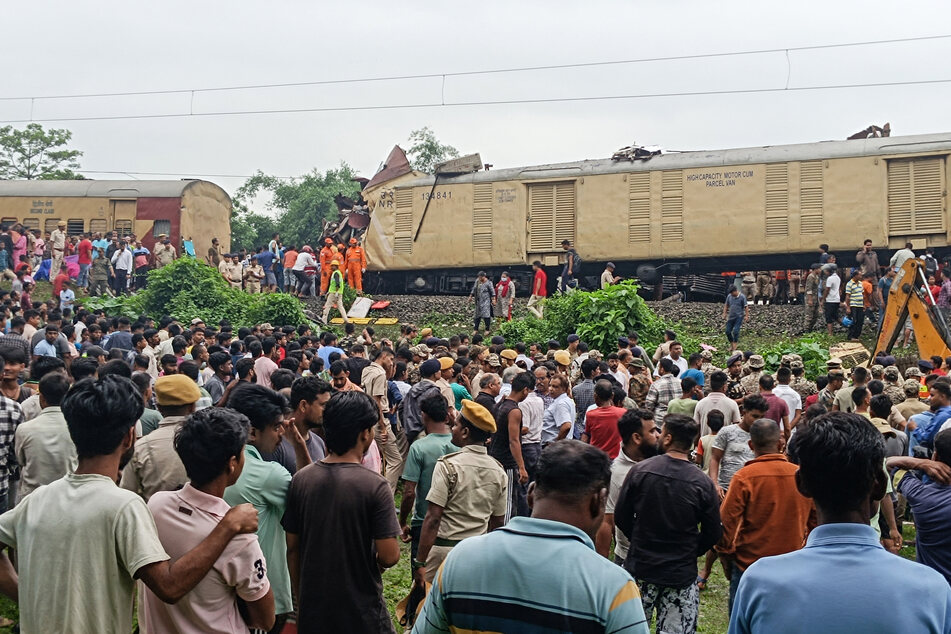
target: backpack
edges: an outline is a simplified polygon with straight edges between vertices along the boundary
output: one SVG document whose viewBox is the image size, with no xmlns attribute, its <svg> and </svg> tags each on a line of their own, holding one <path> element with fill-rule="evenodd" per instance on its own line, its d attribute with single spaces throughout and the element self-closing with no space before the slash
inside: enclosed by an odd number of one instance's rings
<svg viewBox="0 0 951 634">
<path fill-rule="evenodd" d="M 926 254 L 923 259 L 924 259 L 924 265 L 926 276 L 934 275 L 938 269 L 938 263 L 935 257 L 931 255 Z"/>
<path fill-rule="evenodd" d="M 583 262 L 582 258 L 579 255 L 576 250 L 571 249 L 567 252 L 573 255 L 572 275 L 577 278 L 582 268 Z"/>
</svg>

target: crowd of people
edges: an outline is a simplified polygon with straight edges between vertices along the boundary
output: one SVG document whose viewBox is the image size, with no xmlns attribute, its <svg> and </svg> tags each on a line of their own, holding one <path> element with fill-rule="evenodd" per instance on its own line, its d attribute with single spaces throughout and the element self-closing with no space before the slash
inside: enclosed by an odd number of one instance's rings
<svg viewBox="0 0 951 634">
<path fill-rule="evenodd" d="M 730 629 L 735 632 L 782 630 L 794 617 L 808 631 L 947 631 L 951 626 L 951 544 L 945 536 L 951 500 L 951 359 L 926 359 L 902 372 L 891 356 L 848 370 L 832 358 L 824 375 L 806 378 L 801 358 L 787 354 L 772 374 L 758 354 L 736 353 L 719 369 L 710 351 L 685 352 L 672 331 L 651 353 L 633 331 L 609 351 L 593 350 L 575 334 L 560 342 L 511 342 L 478 334 L 445 336 L 404 323 L 395 341 L 346 323 L 344 337 L 300 326 L 239 328 L 220 322 L 112 318 L 84 309 L 14 320 L 0 342 L 0 562 L 0 591 L 17 601 L 22 632 L 131 631 L 135 600 L 140 632 L 281 632 L 289 620 L 302 632 L 394 632 L 380 573 L 406 557 L 413 572 L 412 590 L 396 612 L 402 627 L 421 633 L 456 631 L 623 631 L 694 632 L 698 624 L 701 594 L 717 565 L 729 581 Z M 906 517 L 917 528 L 917 564 L 898 556 Z M 914 601 L 893 602 L 896 582 Z"/>
</svg>

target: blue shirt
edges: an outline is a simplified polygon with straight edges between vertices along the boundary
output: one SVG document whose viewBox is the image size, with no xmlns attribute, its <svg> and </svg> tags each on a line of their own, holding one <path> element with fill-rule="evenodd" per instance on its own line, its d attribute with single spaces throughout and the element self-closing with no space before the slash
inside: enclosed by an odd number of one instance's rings
<svg viewBox="0 0 951 634">
<path fill-rule="evenodd" d="M 930 568 L 888 553 L 880 544 L 876 533 L 870 526 L 850 523 L 820 525 L 810 533 L 804 549 L 783 555 L 762 558 L 750 566 L 741 578 L 734 603 L 729 630 L 731 634 L 796 631 L 813 634 L 857 632 L 951 633 L 951 588 L 941 575 Z"/>
<path fill-rule="evenodd" d="M 917 561 L 939 572 L 951 583 L 951 533 L 948 529 L 951 524 L 951 486 L 933 482 L 925 482 L 917 476 L 917 472 L 899 471 L 895 477 L 895 489 L 906 497 L 913 513 L 916 530 L 916 555 Z"/>
<path fill-rule="evenodd" d="M 98 256 L 98 248 L 103 248 L 104 252 L 109 248 L 110 241 L 103 239 L 92 241 L 93 248 L 92 253 L 92 259 L 96 259 Z"/>
<path fill-rule="evenodd" d="M 697 385 L 704 386 L 705 382 L 705 378 L 703 372 L 695 368 L 691 368 L 677 376 L 678 379 L 690 378 L 696 381 Z"/>
<path fill-rule="evenodd" d="M 933 448 L 934 438 L 944 423 L 951 419 L 951 406 L 944 406 L 935 412 L 934 415 L 927 424 L 917 427 L 912 433 L 917 444 L 924 445 L 929 448 Z"/>
<path fill-rule="evenodd" d="M 324 366 L 323 364 L 324 369 L 329 371 L 330 366 L 329 355 L 335 352 L 343 355 L 344 351 L 340 348 L 332 346 L 321 346 L 317 351 L 317 356 L 323 360 Z"/>
<path fill-rule="evenodd" d="M 485 535 L 466 539 L 452 549 L 439 571 L 413 632 L 419 634 L 456 631 L 475 632 L 520 632 L 554 634 L 558 632 L 596 632 L 634 634 L 649 634 L 637 586 L 625 570 L 596 553 L 590 537 L 575 527 L 561 522 L 516 516 L 506 526 Z"/>
<path fill-rule="evenodd" d="M 273 252 L 265 250 L 261 252 L 256 255 L 258 262 L 263 268 L 266 271 L 270 270 L 272 265 L 274 261 L 275 256 Z"/>
<path fill-rule="evenodd" d="M 57 357 L 57 349 L 55 345 L 50 343 L 44 338 L 33 348 L 33 354 L 37 356 L 42 356 Z"/>
</svg>

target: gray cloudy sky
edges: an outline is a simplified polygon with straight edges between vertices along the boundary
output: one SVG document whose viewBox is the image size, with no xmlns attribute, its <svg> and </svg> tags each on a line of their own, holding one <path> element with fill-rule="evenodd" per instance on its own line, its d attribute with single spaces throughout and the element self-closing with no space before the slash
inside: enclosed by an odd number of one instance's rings
<svg viewBox="0 0 951 634">
<path fill-rule="evenodd" d="M 573 2 L 274 2 L 22 2 L 5 6 L 6 28 L 0 46 L 5 69 L 0 97 L 203 88 L 435 73 L 738 51 L 950 34 L 951 7 L 945 2 L 704 2 L 663 1 Z M 871 124 L 890 121 L 895 135 L 948 131 L 950 84 L 757 94 L 233 116 L 46 122 L 72 130 L 86 170 L 165 172 L 178 176 L 267 173 L 286 176 L 336 166 L 342 159 L 369 177 L 395 143 L 405 144 L 409 131 L 425 126 L 464 153 L 480 151 L 484 161 L 500 167 L 604 157 L 633 141 L 675 149 L 708 149 L 840 139 Z M 445 84 L 445 102 L 527 99 L 784 87 L 802 86 L 949 79 L 951 39 L 796 52 L 771 54 L 571 69 L 448 77 Z M 441 78 L 272 89 L 211 92 L 188 94 L 35 101 L 34 119 L 115 115 L 385 105 L 440 102 Z M 0 123 L 30 117 L 30 100 L 0 102 Z M 244 179 L 207 177 L 233 192 Z"/>
</svg>

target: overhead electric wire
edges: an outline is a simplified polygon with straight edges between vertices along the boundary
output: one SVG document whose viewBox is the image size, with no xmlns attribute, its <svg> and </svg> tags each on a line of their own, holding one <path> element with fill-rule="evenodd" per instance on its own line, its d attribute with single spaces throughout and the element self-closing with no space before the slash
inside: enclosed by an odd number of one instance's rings
<svg viewBox="0 0 951 634">
<path fill-rule="evenodd" d="M 107 115 L 64 117 L 39 117 L 31 119 L 14 119 L 2 121 L 3 123 L 56 122 L 71 122 L 117 120 L 235 116 L 360 111 L 389 110 L 453 107 L 532 104 L 645 99 L 696 96 L 706 96 L 835 90 L 924 85 L 951 83 L 951 78 L 942 79 L 805 86 L 698 91 L 646 93 L 629 95 L 610 95 L 524 99 L 505 99 L 474 101 L 448 102 L 433 101 L 428 103 L 316 107 L 252 110 L 197 112 L 165 113 L 134 115 Z"/>
<path fill-rule="evenodd" d="M 183 176 L 187 175 L 214 178 L 234 178 L 247 179 L 252 178 L 257 175 L 217 174 L 189 172 L 162 172 L 140 171 L 118 170 L 104 170 L 83 169 L 74 171 L 85 174 L 103 174 L 126 175 L 134 177 L 135 175 L 144 176 Z M 266 175 L 270 178 L 274 178 L 284 180 L 290 180 L 298 177 L 288 176 L 282 176 Z"/>
<path fill-rule="evenodd" d="M 297 87 L 389 81 L 399 81 L 480 75 L 595 67 L 604 66 L 720 58 L 724 57 L 784 53 L 817 50 L 927 41 L 951 38 L 951 34 L 936 35 L 851 42 L 758 49 L 735 51 L 614 60 L 530 66 L 464 71 L 339 79 L 216 87 L 169 89 L 53 95 L 12 96 L 0 97 L 0 101 L 17 101 L 71 99 L 194 93 Z"/>
</svg>

